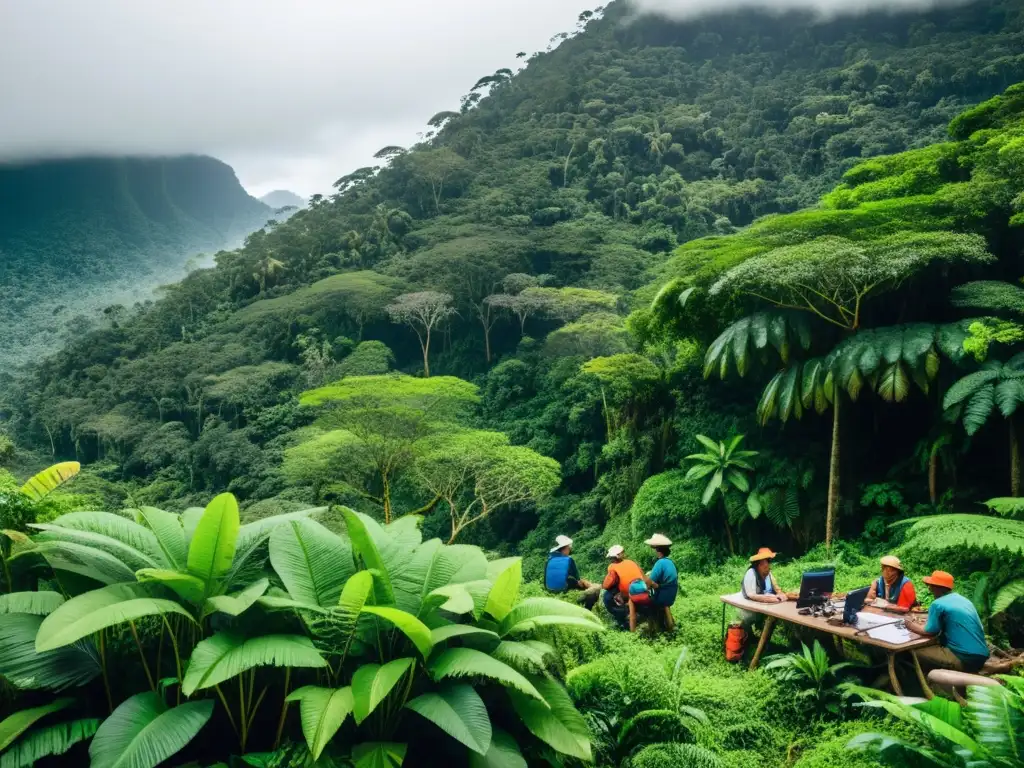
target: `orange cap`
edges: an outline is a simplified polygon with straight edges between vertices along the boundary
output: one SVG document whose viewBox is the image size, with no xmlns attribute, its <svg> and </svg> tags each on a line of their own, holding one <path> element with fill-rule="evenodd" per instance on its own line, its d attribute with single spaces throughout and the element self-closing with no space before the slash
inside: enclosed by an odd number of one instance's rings
<svg viewBox="0 0 1024 768">
<path fill-rule="evenodd" d="M 923 580 L 926 584 L 943 587 L 947 588 L 951 590 L 954 588 L 954 578 L 950 573 L 936 570 L 929 576 L 924 577 Z"/>
</svg>

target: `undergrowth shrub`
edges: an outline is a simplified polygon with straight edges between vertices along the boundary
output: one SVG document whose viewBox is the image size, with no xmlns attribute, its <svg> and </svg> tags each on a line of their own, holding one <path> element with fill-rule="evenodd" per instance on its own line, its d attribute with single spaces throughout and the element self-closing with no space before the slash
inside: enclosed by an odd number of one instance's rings
<svg viewBox="0 0 1024 768">
<path fill-rule="evenodd" d="M 669 671 L 663 661 L 654 652 L 637 647 L 628 651 L 605 655 L 596 660 L 571 670 L 566 677 L 567 689 L 582 710 L 593 708 L 608 709 L 611 704 L 624 712 L 638 712 L 645 709 L 671 708 L 674 704 L 674 690 L 669 680 Z"/>
<path fill-rule="evenodd" d="M 719 757 L 707 748 L 692 744 L 653 744 L 646 747 L 636 754 L 632 759 L 632 768 L 723 768 L 723 762 Z"/>
<path fill-rule="evenodd" d="M 656 531 L 664 533 L 672 539 L 682 540 L 694 531 L 705 511 L 701 498 L 703 487 L 699 484 L 686 480 L 686 471 L 676 469 L 649 477 L 640 488 L 634 499 L 630 514 L 634 538 L 642 540 Z"/>
</svg>

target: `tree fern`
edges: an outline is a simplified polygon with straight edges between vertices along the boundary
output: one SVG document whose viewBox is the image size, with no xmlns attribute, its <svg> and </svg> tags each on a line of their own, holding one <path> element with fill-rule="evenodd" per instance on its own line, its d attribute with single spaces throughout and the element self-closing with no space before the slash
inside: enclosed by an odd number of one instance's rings
<svg viewBox="0 0 1024 768">
<path fill-rule="evenodd" d="M 809 349 L 811 341 L 810 328 L 806 315 L 796 312 L 758 312 L 735 322 L 724 330 L 710 345 L 705 357 L 704 374 L 706 378 L 717 371 L 720 378 L 725 378 L 732 366 L 740 376 L 745 376 L 756 356 L 765 359 L 767 351 L 773 348 L 783 362 L 787 362 L 794 347 Z"/>
<path fill-rule="evenodd" d="M 82 719 L 34 729 L 13 743 L 0 757 L 0 768 L 29 768 L 45 758 L 64 754 L 75 745 L 92 737 L 95 733 L 99 724 L 98 719 Z"/>
<path fill-rule="evenodd" d="M 903 548 L 908 552 L 924 555 L 934 555 L 953 550 L 974 549 L 993 554 L 1003 551 L 1017 555 L 1024 554 L 1024 521 L 969 514 L 950 514 L 924 517 L 895 524 L 906 528 L 907 538 Z"/>
<path fill-rule="evenodd" d="M 992 614 L 998 614 L 1003 613 L 1016 601 L 1024 596 L 1024 579 L 1017 579 L 1001 587 L 994 597 L 991 610 Z"/>
</svg>

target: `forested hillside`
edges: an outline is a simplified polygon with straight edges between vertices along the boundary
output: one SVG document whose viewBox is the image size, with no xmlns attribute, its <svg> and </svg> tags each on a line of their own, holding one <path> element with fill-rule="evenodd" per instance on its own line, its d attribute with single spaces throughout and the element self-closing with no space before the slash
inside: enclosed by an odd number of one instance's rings
<svg viewBox="0 0 1024 768">
<path fill-rule="evenodd" d="M 649 17 L 626 23 L 622 4 L 581 16 L 579 31 L 553 38 L 553 51 L 531 55 L 521 73 L 500 72 L 481 78 L 457 110 L 433 116 L 431 138 L 416 148 L 383 147 L 380 166 L 344 174 L 332 197 L 315 197 L 310 209 L 249 237 L 243 249 L 217 253 L 215 268 L 195 271 L 157 302 L 122 311 L 116 308 L 11 389 L 10 429 L 26 444 L 104 464 L 109 479 L 125 480 L 140 498 L 162 503 L 231 486 L 246 500 L 321 493 L 282 474 L 282 455 L 308 417 L 291 394 L 346 372 L 422 369 L 423 355 L 412 329 L 392 320 L 385 308 L 404 292 L 435 291 L 451 297 L 432 336 L 431 372 L 481 378 L 481 423 L 508 432 L 513 443 L 529 445 L 562 464 L 563 490 L 556 504 L 595 525 L 626 508 L 643 479 L 673 461 L 687 399 L 674 408 L 673 383 L 661 380 L 663 361 L 650 368 L 654 408 L 630 416 L 640 440 L 618 443 L 600 400 L 600 378 L 579 370 L 587 358 L 635 350 L 636 338 L 624 324 L 633 291 L 653 279 L 676 244 L 748 225 L 757 216 L 809 204 L 861 158 L 939 141 L 956 111 L 1024 76 L 1022 17 L 1016 3 L 977 3 L 954 11 L 842 19 L 820 24 L 800 15 L 712 17 L 680 25 Z M 530 527 L 529 518 L 518 517 L 517 536 Z"/>
<path fill-rule="evenodd" d="M 66 338 L 68 322 L 120 303 L 129 304 L 150 297 L 152 287 L 181 278 L 187 258 L 235 244 L 270 217 L 271 209 L 246 194 L 230 167 L 209 157 L 99 158 L 58 160 L 17 165 L 0 165 L 0 314 L 6 330 L 0 343 L 0 360 L 9 366 L 43 356 Z M 74 320 L 76 333 L 82 322 Z"/>
</svg>

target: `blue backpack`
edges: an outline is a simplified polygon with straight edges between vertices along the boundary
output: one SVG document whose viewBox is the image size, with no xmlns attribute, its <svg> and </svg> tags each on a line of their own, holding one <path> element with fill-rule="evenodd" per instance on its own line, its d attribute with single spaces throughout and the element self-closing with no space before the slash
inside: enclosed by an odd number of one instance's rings
<svg viewBox="0 0 1024 768">
<path fill-rule="evenodd" d="M 564 592 L 568 586 L 567 580 L 570 564 L 572 561 L 570 556 L 557 552 L 550 555 L 545 568 L 545 586 L 549 591 L 556 592 Z"/>
</svg>

